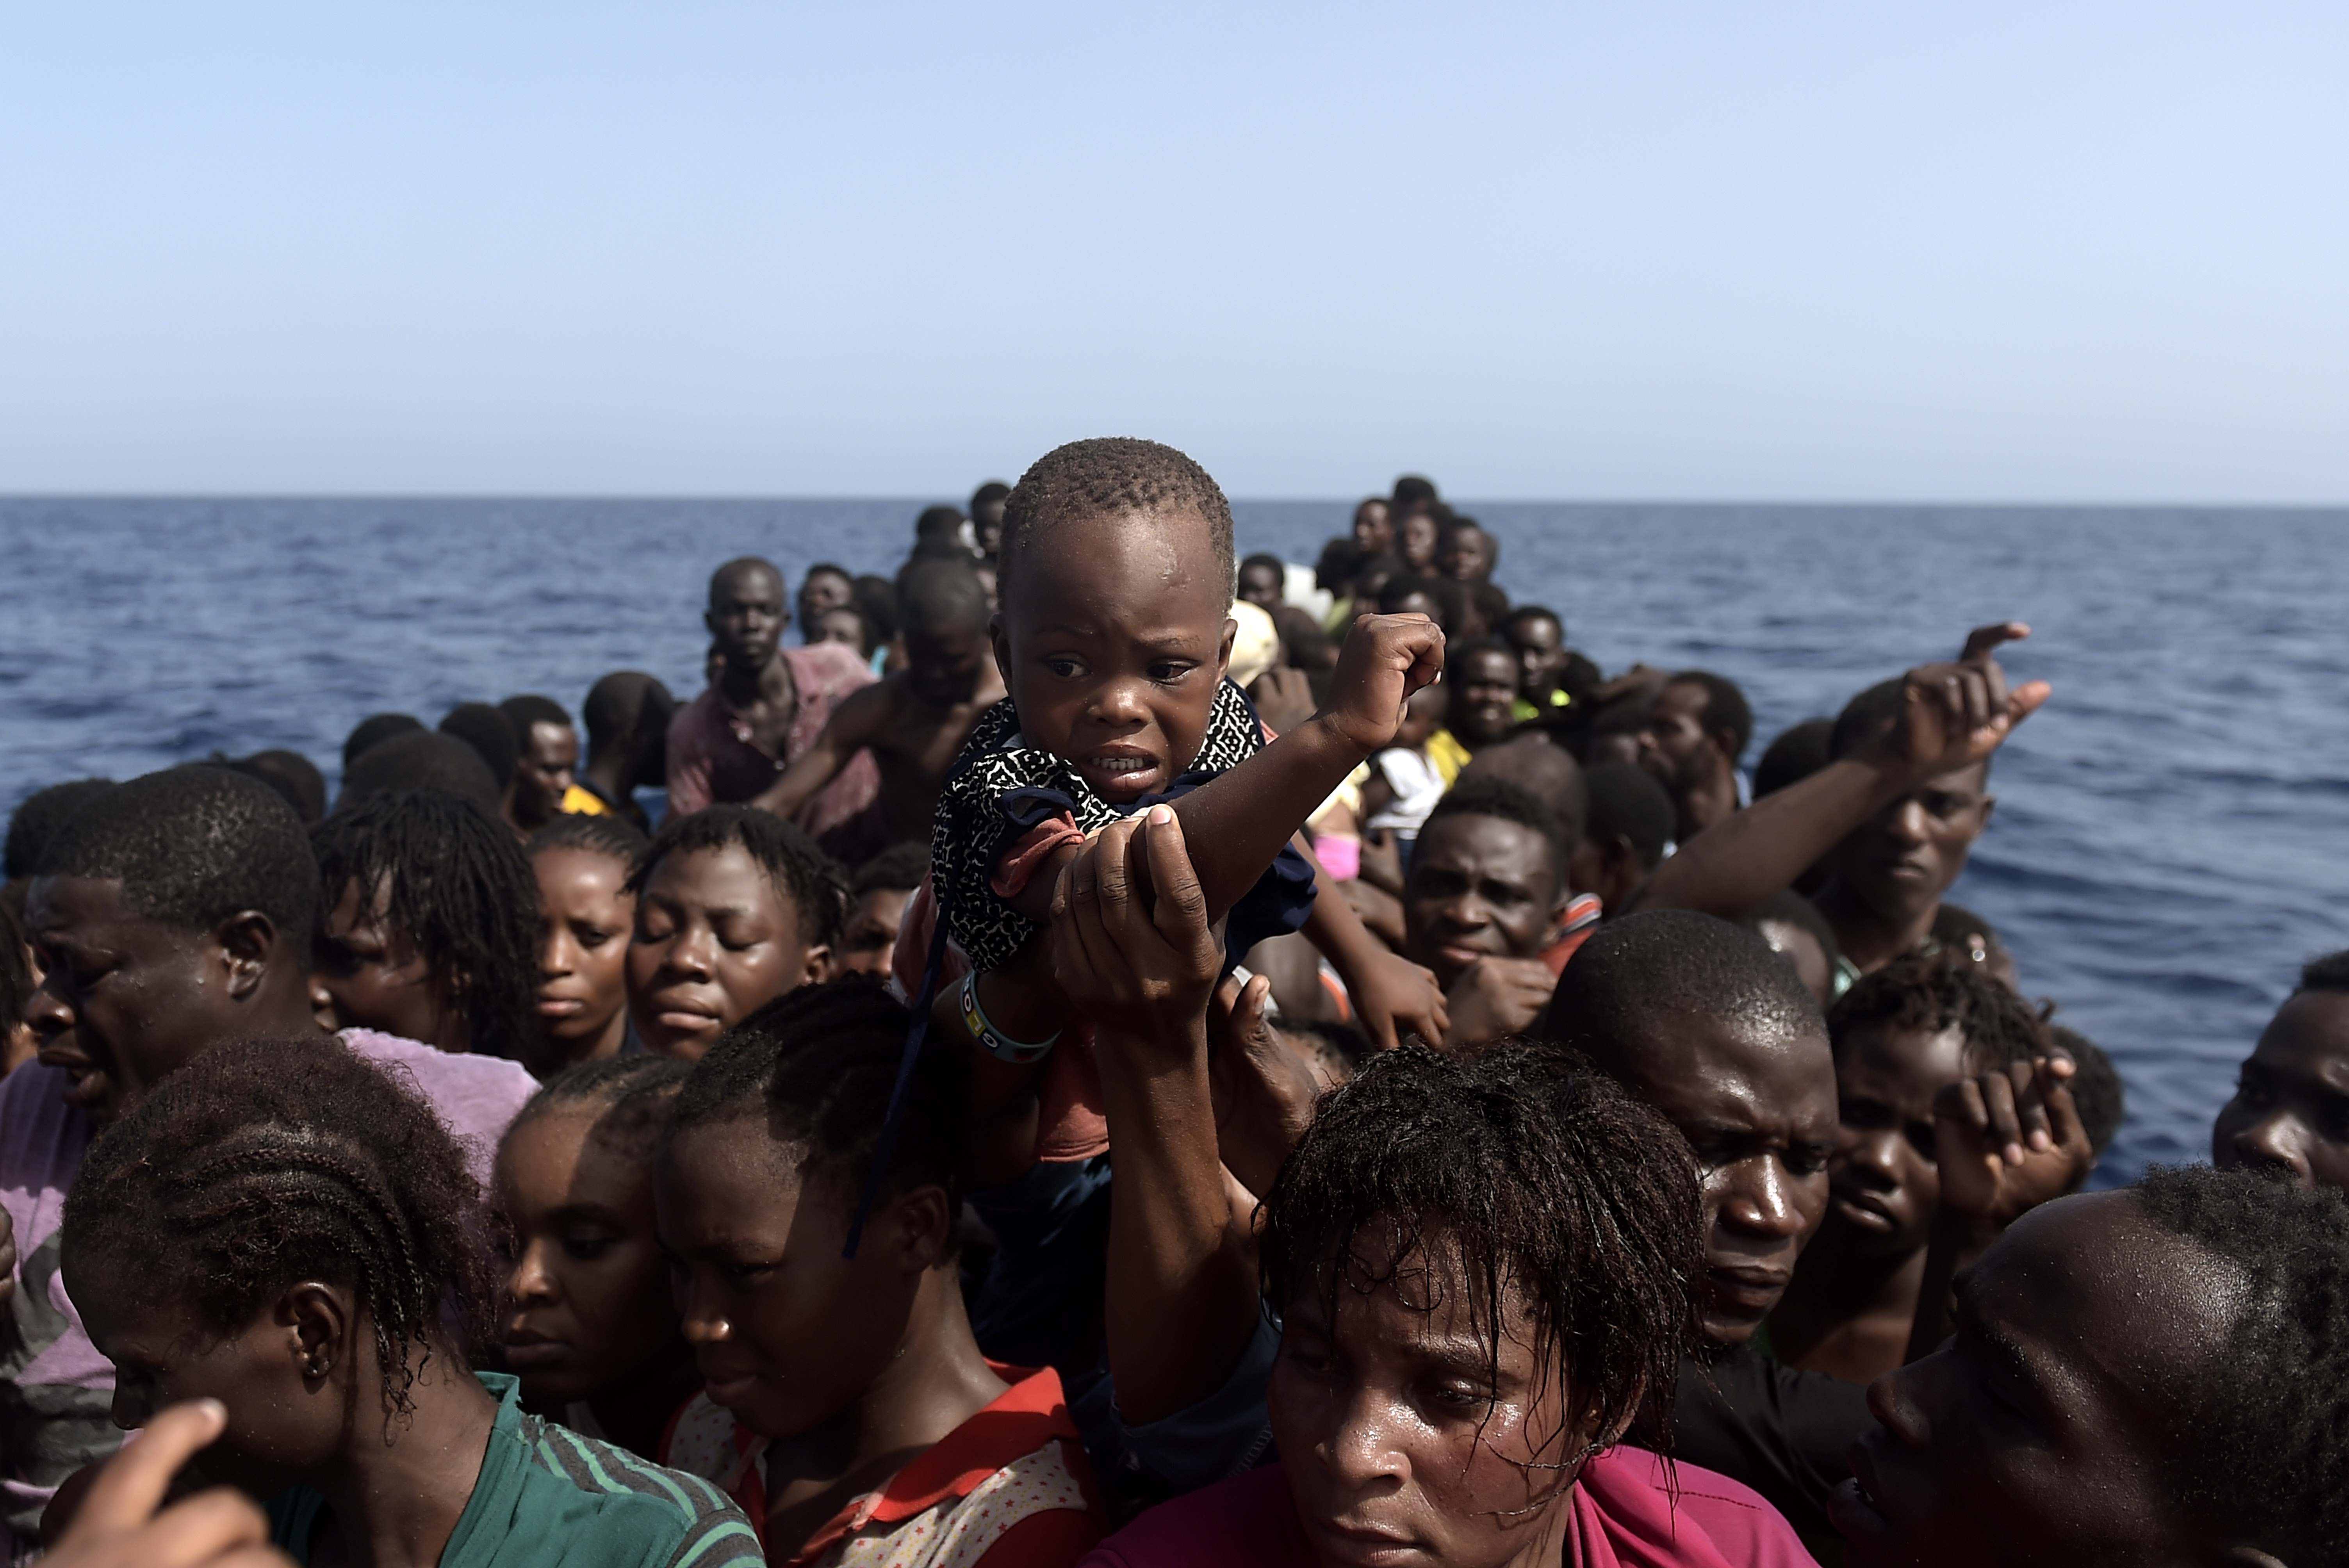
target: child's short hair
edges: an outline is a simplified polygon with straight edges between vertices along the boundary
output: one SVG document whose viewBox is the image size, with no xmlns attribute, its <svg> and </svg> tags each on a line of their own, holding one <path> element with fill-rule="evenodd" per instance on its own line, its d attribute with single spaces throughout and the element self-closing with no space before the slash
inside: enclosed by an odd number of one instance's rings
<svg viewBox="0 0 2349 1568">
<path fill-rule="evenodd" d="M 1828 1014 L 1830 1039 L 1839 1057 L 1856 1032 L 1865 1028 L 1936 1034 L 1954 1026 L 1962 1038 L 1961 1054 L 1971 1072 L 1985 1071 L 2049 1055 L 2054 1042 L 2040 1015 L 2007 987 L 1946 953 L 1905 954 L 1856 982 Z"/>
<path fill-rule="evenodd" d="M 1237 583 L 1233 523 L 1228 502 L 1217 484 L 1196 461 L 1174 448 L 1133 438 L 1101 438 L 1068 443 L 1046 454 L 1025 472 L 1007 500 L 999 553 L 999 581 L 1007 584 L 1012 578 L 1011 562 L 1030 533 L 1061 522 L 1115 514 L 1162 515 L 1188 511 L 1206 520 L 1220 580 L 1228 589 Z"/>
<path fill-rule="evenodd" d="M 798 827 L 761 809 L 738 804 L 725 804 L 667 819 L 639 856 L 626 890 L 639 897 L 660 862 L 672 854 L 739 846 L 765 871 L 798 912 L 800 940 L 806 946 L 837 945 L 845 922 L 848 902 L 844 880 L 837 864 Z"/>
<path fill-rule="evenodd" d="M 347 886 L 357 885 L 364 908 L 380 885 L 388 888 L 387 917 L 414 945 L 444 1006 L 463 1012 L 472 1051 L 520 1060 L 533 1060 L 542 1047 L 537 1014 L 540 895 L 530 861 L 510 829 L 462 799 L 429 789 L 379 793 L 336 812 L 312 830 L 312 843 L 319 865 L 321 913 L 331 910 Z"/>
<path fill-rule="evenodd" d="M 760 1008 L 726 1032 L 693 1068 L 678 1094 L 667 1128 L 670 1138 L 693 1128 L 747 1118 L 760 1119 L 780 1141 L 800 1149 L 802 1174 L 824 1179 L 852 1196 L 867 1188 L 914 1015 L 871 975 L 854 975 L 824 984 L 800 987 Z M 932 1182 L 945 1187 L 958 1214 L 965 1163 L 966 1081 L 964 1057 L 931 1040 L 916 1063 L 876 1191 L 883 1197 Z"/>
<path fill-rule="evenodd" d="M 62 1243 L 68 1256 L 95 1256 L 131 1284 L 168 1291 L 206 1331 L 239 1332 L 282 1290 L 307 1277 L 350 1286 L 371 1324 L 388 1414 L 405 1410 L 420 1360 L 438 1346 L 461 1356 L 483 1321 L 492 1285 L 480 1244 L 480 1191 L 456 1140 L 431 1109 L 386 1072 L 327 1036 L 239 1041 L 211 1048 L 165 1080 L 92 1143 L 66 1205 Z"/>
</svg>

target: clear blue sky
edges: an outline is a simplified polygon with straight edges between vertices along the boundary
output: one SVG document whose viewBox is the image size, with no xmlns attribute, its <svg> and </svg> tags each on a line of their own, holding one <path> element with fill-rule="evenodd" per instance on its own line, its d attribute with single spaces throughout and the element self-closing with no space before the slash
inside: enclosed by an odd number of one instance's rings
<svg viewBox="0 0 2349 1568">
<path fill-rule="evenodd" d="M 0 36 L 0 490 L 951 494 L 1081 434 L 1142 433 L 1184 445 L 1242 496 L 1358 494 L 1417 468 L 1464 497 L 2349 501 L 2349 7 L 2330 4 L 1391 5 L 16 5 Z"/>
</svg>

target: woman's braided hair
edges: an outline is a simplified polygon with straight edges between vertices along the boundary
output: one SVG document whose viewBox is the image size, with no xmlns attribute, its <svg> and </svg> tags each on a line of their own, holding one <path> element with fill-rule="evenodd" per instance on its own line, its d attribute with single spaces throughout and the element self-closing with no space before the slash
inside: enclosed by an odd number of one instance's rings
<svg viewBox="0 0 2349 1568">
<path fill-rule="evenodd" d="M 418 1369 L 436 1348 L 463 1363 L 493 1288 L 481 1249 L 481 1192 L 459 1144 L 406 1080 L 356 1056 L 336 1038 L 254 1038 L 212 1048 L 172 1075 L 94 1141 L 64 1210 L 65 1253 L 97 1259 L 109 1282 L 140 1287 L 186 1307 L 198 1329 L 223 1336 L 242 1330 L 286 1287 L 308 1278 L 350 1287 L 371 1323 L 388 1416 L 406 1414 Z"/>
<path fill-rule="evenodd" d="M 1688 1147 L 1671 1125 L 1572 1050 L 1507 1040 L 1472 1053 L 1442 1053 L 1415 1045 L 1375 1056 L 1349 1084 L 1329 1092 L 1267 1198 L 1261 1259 L 1268 1295 L 1277 1308 L 1316 1288 L 1333 1315 L 1340 1286 L 1372 1291 L 1415 1269 L 1431 1282 L 1413 1305 L 1433 1311 L 1444 1279 L 1465 1284 L 1470 1315 L 1495 1374 L 1511 1303 L 1526 1312 L 1541 1377 L 1561 1377 L 1568 1429 L 1588 1425 L 1599 1445 L 1609 1444 L 1647 1400 L 1665 1432 L 1680 1358 L 1700 1334 L 1693 1286 L 1702 1258 L 1700 1191 Z M 1382 1262 L 1362 1255 L 1356 1240 L 1366 1230 L 1392 1248 Z"/>
<path fill-rule="evenodd" d="M 540 897 L 534 871 L 512 832 L 469 802 L 438 790 L 418 789 L 376 794 L 319 823 L 311 835 L 319 867 L 322 916 L 355 883 L 365 901 L 378 886 L 388 889 L 387 920 L 413 944 L 443 1006 L 462 1010 L 471 1051 L 522 1061 L 542 1070 L 548 1067 L 535 1006 L 539 976 Z"/>
</svg>

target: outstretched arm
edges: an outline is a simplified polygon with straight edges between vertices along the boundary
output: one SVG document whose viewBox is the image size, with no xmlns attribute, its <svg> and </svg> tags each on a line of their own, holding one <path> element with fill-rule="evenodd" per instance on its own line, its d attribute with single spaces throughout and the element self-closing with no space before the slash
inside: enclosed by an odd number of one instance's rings
<svg viewBox="0 0 2349 1568">
<path fill-rule="evenodd" d="M 749 802 L 789 820 L 806 802 L 828 785 L 869 742 L 886 713 L 893 688 L 885 681 L 858 688 L 836 706 L 813 743 L 788 766 L 781 779 Z"/>
<path fill-rule="evenodd" d="M 1858 752 L 1768 796 L 1693 837 L 1658 869 L 1630 901 L 1633 909 L 1687 908 L 1733 918 L 1785 888 L 1868 818 L 1927 779 L 1971 766 L 1989 757 L 2050 696 L 2047 682 L 2033 682 L 2010 692 L 1993 652 L 2001 644 L 2028 636 L 2030 629 L 2017 622 L 1976 628 L 1956 663 L 1926 665 L 1908 672 L 1900 715 L 1889 730 Z"/>
<path fill-rule="evenodd" d="M 1053 975 L 1075 1008 L 1094 1020 L 1104 1101 L 1114 1155 L 1105 1313 L 1108 1359 L 1121 1414 L 1130 1425 L 1156 1421 L 1207 1397 L 1224 1383 L 1257 1326 L 1259 1310 L 1254 1268 L 1235 1230 L 1217 1150 L 1217 1124 L 1209 1069 L 1206 1012 L 1223 957 L 1177 813 L 1160 805 L 1143 820 L 1115 823 L 1082 848 L 1061 881 L 1050 933 Z"/>
</svg>

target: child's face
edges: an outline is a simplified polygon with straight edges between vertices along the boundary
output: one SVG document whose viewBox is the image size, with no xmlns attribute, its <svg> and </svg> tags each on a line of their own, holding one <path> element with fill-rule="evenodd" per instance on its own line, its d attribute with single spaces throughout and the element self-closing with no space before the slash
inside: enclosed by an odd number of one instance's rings
<svg viewBox="0 0 2349 1568">
<path fill-rule="evenodd" d="M 802 939 L 798 911 L 767 871 L 739 844 L 668 854 L 656 866 L 641 894 L 626 963 L 631 1017 L 648 1049 L 688 1060 L 698 1059 L 726 1029 L 769 1001 L 821 976 L 829 950 L 809 947 Z"/>
<path fill-rule="evenodd" d="M 711 1399 L 761 1436 L 786 1441 L 822 1425 L 855 1403 L 901 1351 L 924 1274 L 946 1260 L 945 1208 L 935 1187 L 877 1204 L 853 1260 L 841 1256 L 858 1195 L 836 1182 L 803 1180 L 799 1151 L 771 1139 L 762 1117 L 750 1116 L 685 1129 L 665 1149 L 655 1177 L 655 1195 L 660 1240 L 671 1259 L 671 1286 L 688 1339 Z"/>
<path fill-rule="evenodd" d="M 1180 514 L 1173 517 L 1110 517 L 1058 524 L 1016 554 L 995 628 L 996 649 L 1027 741 L 1068 760 L 1102 799 L 1120 805 L 1167 788 L 1195 759 L 1206 736 L 1215 695 L 1224 676 L 1236 628 L 1227 614 L 1231 585 L 1220 580 L 1205 519 Z"/>
<path fill-rule="evenodd" d="M 547 1113 L 512 1129 L 499 1149 L 494 1179 L 494 1202 L 509 1231 L 511 1252 L 500 1307 L 499 1336 L 510 1368 L 521 1377 L 524 1396 L 535 1403 L 557 1404 L 587 1398 L 626 1386 L 657 1364 L 682 1359 L 683 1349 L 655 1228 L 651 1173 L 646 1161 L 592 1136 L 607 1106 L 582 1105 Z"/>
<path fill-rule="evenodd" d="M 1433 735 L 1445 710 L 1446 692 L 1441 685 L 1432 684 L 1413 694 L 1406 705 L 1405 715 L 1397 733 L 1395 745 L 1407 749 L 1416 749 L 1423 746 Z"/>
<path fill-rule="evenodd" d="M 324 921 L 312 976 L 313 997 L 330 1006 L 336 1027 L 366 1027 L 461 1053 L 470 1047 L 470 1033 L 462 1010 L 446 1006 L 424 961 L 407 934 L 388 918 L 388 884 L 379 887 L 372 899 L 364 899 L 357 882 L 345 886 Z"/>
<path fill-rule="evenodd" d="M 863 655 L 865 651 L 865 622 L 852 605 L 837 605 L 822 610 L 802 622 L 810 630 L 810 641 L 839 643 Z"/>
<path fill-rule="evenodd" d="M 576 1059 L 605 1037 L 626 1006 L 626 963 L 636 901 L 624 890 L 630 868 L 614 857 L 587 850 L 560 849 L 538 852 L 533 863 L 542 897 L 541 976 L 536 1003 L 542 1029 L 563 1059 Z"/>
<path fill-rule="evenodd" d="M 911 890 L 875 888 L 859 896 L 845 923 L 839 967 L 842 972 L 888 975 L 895 948 L 903 924 L 905 912 L 912 895 Z"/>
<path fill-rule="evenodd" d="M 1872 1024 L 1854 1030 L 1837 1054 L 1839 1139 L 1829 1166 L 1831 1214 L 1864 1253 L 1889 1257 L 1907 1256 L 1925 1245 L 1940 1198 L 1932 1104 L 1940 1089 L 1967 1075 L 1963 1037 L 1959 1030 L 1890 1029 Z"/>
</svg>

